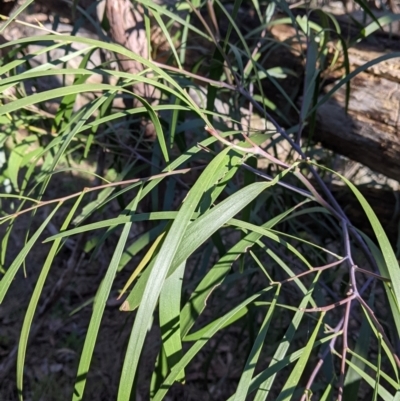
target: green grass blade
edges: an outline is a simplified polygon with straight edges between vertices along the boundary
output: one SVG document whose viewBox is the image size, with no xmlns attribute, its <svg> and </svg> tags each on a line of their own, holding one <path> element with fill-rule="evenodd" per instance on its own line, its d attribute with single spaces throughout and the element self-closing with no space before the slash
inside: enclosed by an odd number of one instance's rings
<svg viewBox="0 0 400 401">
<path fill-rule="evenodd" d="M 217 319 L 198 330 L 192 333 L 186 335 L 183 339 L 184 342 L 190 342 L 197 341 L 204 337 L 209 330 L 217 324 L 218 324 L 221 319 L 225 322 L 220 326 L 220 330 L 225 328 L 234 323 L 243 317 L 248 313 L 248 308 L 244 307 L 236 312 L 235 314 L 231 316 L 229 320 L 225 320 L 224 317 L 217 318 Z"/>
<path fill-rule="evenodd" d="M 152 106 L 142 97 L 136 94 L 132 95 L 139 100 L 143 105 L 146 109 L 153 124 L 155 129 L 157 138 L 159 142 L 160 147 L 166 163 L 168 164 L 169 162 L 169 156 L 164 134 L 159 119 Z"/>
<path fill-rule="evenodd" d="M 60 97 L 64 97 L 68 95 L 77 94 L 87 92 L 94 92 L 102 90 L 115 91 L 115 86 L 106 84 L 76 84 L 78 85 L 69 86 L 61 88 L 54 89 L 42 92 L 26 97 L 19 99 L 7 104 L 0 106 L 0 115 L 13 112 L 38 103 L 43 102 L 54 99 Z"/>
<path fill-rule="evenodd" d="M 182 66 L 180 62 L 180 59 L 178 55 L 175 47 L 176 47 L 168 31 L 168 30 L 159 14 L 156 10 L 153 10 L 153 16 L 156 21 L 161 29 L 167 41 L 174 56 L 174 58 L 177 64 L 179 69 L 182 69 Z"/>
<path fill-rule="evenodd" d="M 66 125 L 66 122 L 70 121 L 73 110 L 73 106 L 79 94 L 66 95 L 61 101 L 60 105 L 53 122 L 53 132 L 61 132 Z M 89 74 L 75 74 L 73 85 L 82 84 L 91 76 L 90 72 Z M 95 49 L 91 50 L 93 51 L 86 52 L 78 68 L 85 68 L 87 65 L 92 54 Z"/>
<path fill-rule="evenodd" d="M 366 371 L 362 370 L 357 366 L 352 363 L 351 361 L 347 360 L 346 359 L 346 363 L 359 374 L 368 385 L 373 389 L 374 389 L 376 384 L 375 379 L 376 378 L 371 377 Z M 379 383 L 378 389 L 378 393 L 381 398 L 385 401 L 392 401 L 394 397 L 392 394 L 381 385 Z"/>
<path fill-rule="evenodd" d="M 332 400 L 333 388 L 332 382 L 330 382 L 327 386 L 320 400 L 321 401 L 327 401 Z"/>
<path fill-rule="evenodd" d="M 9 18 L 0 28 L 0 33 L 4 32 L 8 25 L 14 21 L 18 15 L 22 13 L 34 0 L 27 0 L 11 14 Z"/>
<path fill-rule="evenodd" d="M 355 358 L 359 360 L 369 369 L 373 372 L 376 373 L 378 369 L 373 362 L 370 361 L 371 358 L 370 355 L 365 358 L 357 354 L 353 351 L 350 348 L 348 351 L 350 355 L 354 356 Z M 400 389 L 400 383 L 398 379 L 397 378 L 395 379 L 390 376 L 386 373 L 385 372 L 381 372 L 381 376 L 391 387 L 391 389 L 398 390 Z M 367 370 L 365 369 L 361 369 L 361 368 L 357 366 L 358 371 L 361 370 L 365 372 Z M 349 366 L 354 366 L 352 362 L 353 361 L 349 361 Z"/>
<path fill-rule="evenodd" d="M 140 3 L 148 7 L 149 9 L 154 10 L 160 14 L 168 17 L 200 36 L 206 39 L 211 40 L 202 30 L 197 28 L 192 24 L 190 22 L 186 21 L 180 17 L 178 13 L 170 11 L 165 7 L 160 6 L 155 2 L 151 0 L 139 0 Z"/>
<path fill-rule="evenodd" d="M 201 281 L 191 295 L 188 301 L 182 309 L 181 316 L 181 327 L 182 335 L 185 336 L 189 331 L 206 306 L 206 301 L 211 294 L 223 281 L 230 270 L 233 263 L 243 254 L 255 244 L 258 239 L 262 236 L 261 234 L 252 232 L 244 237 L 243 239 L 236 244 L 223 256 L 219 260 L 209 271 Z M 271 223 L 267 223 L 263 226 L 269 226 Z"/>
<path fill-rule="evenodd" d="M 365 198 L 355 185 L 343 176 L 331 170 L 327 169 L 328 170 L 339 177 L 352 191 L 358 200 L 366 215 L 372 227 L 381 250 L 385 263 L 385 264 L 379 266 L 381 275 L 384 277 L 390 278 L 390 283 L 384 282 L 385 287 L 387 286 L 392 289 L 395 296 L 396 305 L 391 304 L 392 309 L 395 306 L 392 310 L 392 315 L 400 315 L 400 269 L 398 261 L 386 234 L 380 222 L 375 213 Z M 399 327 L 397 327 L 399 337 L 400 335 Z"/>
<path fill-rule="evenodd" d="M 265 190 L 274 185 L 287 174 L 288 174 L 295 165 L 279 174 L 271 182 L 255 183 L 243 188 L 208 211 L 202 216 L 196 219 L 188 228 L 184 235 L 182 242 L 183 245 L 179 247 L 169 272 L 170 274 L 216 231 L 225 224 Z M 142 294 L 150 275 L 149 267 L 142 275 L 135 288 L 130 294 L 124 303 L 121 308 L 126 311 L 134 310 L 140 303 L 142 299 Z"/>
<path fill-rule="evenodd" d="M 300 358 L 305 348 L 300 348 L 289 355 L 284 357 L 276 363 L 270 364 L 269 367 L 258 374 L 252 379 L 249 391 L 250 393 L 258 389 L 263 382 L 268 378 L 275 374 Z M 341 331 L 327 336 L 322 339 L 316 341 L 314 345 L 314 349 L 318 348 L 319 346 L 328 342 L 334 338 L 341 335 Z M 233 401 L 234 395 L 227 400 L 229 401 Z"/>
<path fill-rule="evenodd" d="M 375 244 L 371 239 L 362 232 L 358 231 L 365 241 L 373 256 L 377 264 L 379 271 L 383 272 L 387 271 L 386 263 L 383 256 L 382 252 Z M 384 287 L 389 303 L 390 307 L 392 311 L 392 315 L 396 326 L 397 332 L 400 332 L 400 313 L 394 313 L 398 307 L 396 296 L 394 293 L 392 286 L 384 285 Z M 383 277 L 389 278 L 388 273 Z"/>
<path fill-rule="evenodd" d="M 332 97 L 338 90 L 342 86 L 346 84 L 353 78 L 357 76 L 358 74 L 367 70 L 371 67 L 377 64 L 384 62 L 393 58 L 400 58 L 400 52 L 392 52 L 376 58 L 364 64 L 345 76 L 345 77 L 335 84 L 331 90 L 319 99 L 318 103 L 314 107 L 310 113 L 313 113 Z"/>
<path fill-rule="evenodd" d="M 370 340 L 371 334 L 371 330 L 368 319 L 364 315 L 361 325 L 359 333 L 359 337 L 357 341 L 354 349 L 354 353 L 364 358 L 368 358 Z M 350 367 L 345 377 L 343 399 L 357 399 L 360 386 L 361 382 L 361 377 L 357 373 L 357 372 Z M 361 370 L 365 370 L 365 364 L 358 358 L 352 356 L 351 360 L 352 364 L 358 366 Z M 372 307 L 374 300 L 372 293 L 368 305 Z"/>
<path fill-rule="evenodd" d="M 130 222 L 150 221 L 159 220 L 168 220 L 175 219 L 178 212 L 154 212 L 150 213 L 144 213 L 136 215 L 128 216 L 123 215 L 118 217 L 101 221 L 95 223 L 91 223 L 83 226 L 68 230 L 58 234 L 56 234 L 45 239 L 43 242 L 49 242 L 59 238 L 67 237 L 89 231 L 116 226 Z"/>
<path fill-rule="evenodd" d="M 381 29 L 386 25 L 392 24 L 392 23 L 397 21 L 400 20 L 400 15 L 398 14 L 388 14 L 379 18 L 375 21 L 372 22 L 364 28 L 361 32 L 357 41 L 359 41 L 369 36 L 376 31 Z"/>
<path fill-rule="evenodd" d="M 380 382 L 381 373 L 382 353 L 382 347 L 381 349 L 382 341 L 382 336 L 379 332 L 378 335 L 378 347 L 377 354 L 378 352 L 377 363 L 377 373 L 375 379 L 375 386 L 372 401 L 377 401 L 378 393 Z"/>
</svg>

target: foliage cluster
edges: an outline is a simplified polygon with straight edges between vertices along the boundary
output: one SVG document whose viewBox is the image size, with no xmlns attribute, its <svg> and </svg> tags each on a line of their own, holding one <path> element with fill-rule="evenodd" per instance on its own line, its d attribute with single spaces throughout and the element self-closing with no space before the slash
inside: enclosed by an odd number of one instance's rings
<svg viewBox="0 0 400 401">
<path fill-rule="evenodd" d="M 128 321 L 130 335 L 117 338 L 123 358 L 115 400 L 132 400 L 150 368 L 145 399 L 160 400 L 185 381 L 194 361 L 206 352 L 208 361 L 201 366 L 208 381 L 225 389 L 217 399 L 242 400 L 355 400 L 362 396 L 375 400 L 400 400 L 399 360 L 396 354 L 400 330 L 400 272 L 397 258 L 376 215 L 355 185 L 329 167 L 329 159 L 312 140 L 316 111 L 337 90 L 366 67 L 350 72 L 347 49 L 379 27 L 379 20 L 364 28 L 352 42 L 343 36 L 334 17 L 326 12 L 306 10 L 301 15 L 285 1 L 251 1 L 258 23 L 249 28 L 240 26 L 241 1 L 180 1 L 168 6 L 149 0 L 138 0 L 144 9 L 147 40 L 150 44 L 154 23 L 170 45 L 164 66 L 109 41 L 52 32 L 22 38 L 0 46 L 9 49 L 0 66 L 0 142 L 5 148 L 0 157 L 1 179 L 1 262 L 0 303 L 7 305 L 18 280 L 24 280 L 19 271 L 35 278 L 21 326 L 16 357 L 16 385 L 20 399 L 30 394 L 23 377 L 30 333 L 34 335 L 35 324 L 64 294 L 65 280 L 79 281 L 78 271 L 98 262 L 112 245 L 112 252 L 92 294 L 74 312 L 91 311 L 79 359 L 71 399 L 83 399 L 105 310 L 117 297 L 121 309 L 113 314 L 135 316 Z M 334 176 L 350 187 L 374 229 L 375 239 L 359 231 L 336 201 L 323 178 Z M 217 347 L 233 334 L 239 339 L 234 356 L 237 378 L 213 379 L 208 371 L 217 354 Z M 276 50 L 288 49 L 301 60 L 305 73 L 303 78 L 286 66 L 265 67 Z M 117 55 L 140 62 L 145 68 L 135 75 L 112 67 Z M 278 43 L 269 33 L 270 27 L 285 24 L 295 27 L 297 35 Z M 342 77 L 329 93 L 320 98 L 325 71 L 342 71 Z M 281 82 L 293 75 L 301 84 L 301 105 Z M 136 84 L 148 85 L 160 94 L 155 103 L 135 93 Z M 53 269 L 62 264 L 61 291 L 46 285 Z M 39 269 L 31 267 L 31 251 L 46 246 L 46 257 Z M 29 88 L 59 76 L 64 84 L 37 92 Z M 158 356 L 150 361 L 151 348 L 145 341 L 151 329 Z M 287 107 L 281 110 L 265 87 L 279 93 Z M 20 249 L 16 249 L 13 232 L 24 221 Z M 71 175 L 84 177 L 87 186 L 76 188 L 81 181 L 66 185 Z M 185 70 L 188 54 L 206 54 Z M 132 97 L 141 105 L 122 108 L 117 105 Z M 93 65 L 93 55 L 100 50 L 109 56 Z M 32 1 L 27 1 L 7 22 L 11 24 Z M 77 99 L 85 92 L 93 96 L 77 108 Z M 151 125 L 155 137 L 146 137 L 145 122 Z M 44 54 L 48 61 L 36 65 L 34 60 Z M 218 21 L 226 20 L 226 29 L 218 31 Z M 62 48 L 62 55 L 52 59 L 53 50 Z M 359 5 L 371 16 L 371 10 L 360 0 Z M 311 136 L 306 141 L 303 134 L 306 126 Z M 102 83 L 89 80 L 100 75 Z M 54 113 L 47 106 L 56 104 Z"/>
</svg>

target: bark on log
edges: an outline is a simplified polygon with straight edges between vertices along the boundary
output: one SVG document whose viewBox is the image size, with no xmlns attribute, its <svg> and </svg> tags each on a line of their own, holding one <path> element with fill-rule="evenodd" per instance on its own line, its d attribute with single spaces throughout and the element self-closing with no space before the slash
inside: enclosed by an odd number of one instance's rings
<svg viewBox="0 0 400 401">
<path fill-rule="evenodd" d="M 365 72 L 359 74 L 351 82 L 351 88 L 348 114 L 345 113 L 345 88 L 343 87 L 336 92 L 332 98 L 318 109 L 318 126 L 316 132 L 316 139 L 320 140 L 324 146 L 348 157 L 367 166 L 373 170 L 395 179 L 400 180 L 400 58 L 394 58 L 371 67 Z M 378 57 L 383 56 L 383 52 L 375 51 L 369 47 L 350 50 L 349 57 L 352 70 Z M 325 89 L 330 89 L 333 85 Z"/>
<path fill-rule="evenodd" d="M 373 65 L 352 79 L 348 115 L 345 111 L 346 88 L 342 87 L 325 103 L 317 111 L 318 123 L 316 127 L 314 139 L 320 141 L 325 147 L 356 161 L 361 163 L 375 171 L 393 179 L 400 180 L 400 57 L 388 59 Z M 372 35 L 355 47 L 349 49 L 349 59 L 351 72 L 371 61 L 394 52 L 400 52 L 400 39 L 398 33 L 391 36 L 381 30 L 378 34 Z M 278 25 L 271 29 L 271 34 L 280 41 L 295 38 L 296 32 L 293 27 Z M 343 30 L 353 35 L 357 32 L 347 25 Z M 329 91 L 337 82 L 325 88 L 325 93 Z M 296 53 L 292 52 L 293 59 L 299 59 Z M 308 136 L 307 129 L 303 132 Z M 293 65 L 299 65 L 294 60 Z M 332 80 L 337 78 L 327 76 Z M 290 63 L 287 67 L 291 68 Z"/>
</svg>

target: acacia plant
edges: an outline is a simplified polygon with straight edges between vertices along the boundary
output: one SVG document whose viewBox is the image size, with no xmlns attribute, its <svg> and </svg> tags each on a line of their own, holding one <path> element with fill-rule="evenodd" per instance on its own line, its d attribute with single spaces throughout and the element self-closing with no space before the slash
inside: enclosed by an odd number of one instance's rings
<svg viewBox="0 0 400 401">
<path fill-rule="evenodd" d="M 331 15 L 304 9 L 302 16 L 285 1 L 253 1 L 241 8 L 241 1 L 178 1 L 163 6 L 152 0 L 139 0 L 149 51 L 146 58 L 111 40 L 62 33 L 17 19 L 33 1 L 26 1 L 1 28 L 17 23 L 43 32 L 0 45 L 8 50 L 1 60 L 0 138 L 5 150 L 1 170 L 1 268 L 0 299 L 3 309 L 17 297 L 23 306 L 18 342 L 11 345 L 0 370 L 10 378 L 16 365 L 15 386 L 19 399 L 31 398 L 33 385 L 27 375 L 30 353 L 35 353 L 35 339 L 52 310 L 63 300 L 65 325 L 71 313 L 82 318 L 83 342 L 76 347 L 75 379 L 65 383 L 62 399 L 94 399 L 91 374 L 98 350 L 106 313 L 119 334 L 107 342 L 116 344 L 122 361 L 112 373 L 111 398 L 126 401 L 139 397 L 160 401 L 169 393 L 177 399 L 190 399 L 178 392 L 190 388 L 194 371 L 200 372 L 209 399 L 246 400 L 313 400 L 400 399 L 398 344 L 400 329 L 400 272 L 396 255 L 379 220 L 355 184 L 331 167 L 329 154 L 312 140 L 316 111 L 338 89 L 367 67 L 350 72 L 346 51 L 351 44 Z M 355 227 L 328 187 L 326 176 L 342 182 L 351 190 L 376 234 L 371 238 Z M 268 60 L 286 50 L 304 70 L 303 76 L 288 65 L 269 65 Z M 71 291 L 91 268 L 97 268 L 90 291 L 73 298 Z M 341 76 L 331 92 L 320 98 L 323 72 L 337 70 Z M 295 35 L 282 43 L 269 34 L 271 27 L 278 25 L 295 27 Z M 229 349 L 225 374 L 215 375 L 222 359 L 222 344 Z M 239 22 L 248 8 L 254 9 L 253 26 L 241 26 Z M 137 71 L 124 71 L 120 60 L 132 60 L 142 67 Z M 60 86 L 31 90 L 56 77 Z M 136 90 L 138 85 L 152 90 L 152 100 Z M 35 260 L 35 249 L 45 249 L 43 260 Z M 157 49 L 154 31 L 166 39 Z M 77 103 L 82 94 L 88 94 L 86 101 Z M 22 294 L 16 290 L 28 282 Z M 100 50 L 105 57 L 94 60 Z M 359 0 L 366 13 L 372 12 Z"/>
</svg>

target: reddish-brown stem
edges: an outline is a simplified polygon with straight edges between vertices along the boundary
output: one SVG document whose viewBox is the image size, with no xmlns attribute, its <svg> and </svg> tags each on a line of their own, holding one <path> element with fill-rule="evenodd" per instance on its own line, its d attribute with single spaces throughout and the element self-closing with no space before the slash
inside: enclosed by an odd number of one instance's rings
<svg viewBox="0 0 400 401">
<path fill-rule="evenodd" d="M 234 144 L 229 141 L 221 136 L 217 131 L 210 127 L 206 126 L 205 129 L 208 132 L 218 140 L 226 145 L 242 152 L 251 153 L 255 155 L 259 155 L 264 157 L 274 163 L 282 167 L 287 168 L 291 167 L 287 164 L 282 162 L 278 159 L 264 151 L 259 147 L 255 146 L 253 142 L 249 140 L 247 136 L 243 135 L 247 141 L 248 141 L 254 146 L 251 148 L 244 148 L 240 146 Z"/>
<path fill-rule="evenodd" d="M 16 217 L 23 214 L 38 208 L 51 204 L 55 203 L 64 202 L 70 199 L 76 198 L 82 194 L 82 192 L 88 193 L 110 187 L 127 185 L 139 182 L 146 182 L 165 177 L 180 174 L 184 174 L 194 169 L 203 168 L 202 166 L 196 167 L 189 168 L 158 174 L 148 177 L 143 178 L 139 178 L 100 185 L 90 188 L 86 187 L 81 191 L 59 198 L 39 202 L 35 205 L 4 217 L 0 217 L 0 222 L 7 220 L 13 217 Z"/>
<path fill-rule="evenodd" d="M 320 358 L 317 364 L 313 370 L 306 385 L 306 387 L 303 395 L 300 401 L 306 401 L 307 391 L 310 390 L 318 373 L 322 366 L 325 359 L 329 352 L 333 350 L 338 336 L 334 336 L 331 340 L 329 344 L 329 348 L 328 346 L 325 351 Z M 342 318 L 338 324 L 333 330 L 333 332 L 338 333 L 339 333 L 343 326 L 344 318 Z"/>
<path fill-rule="evenodd" d="M 322 266 L 313 268 L 307 271 L 300 273 L 299 274 L 286 279 L 280 282 L 280 284 L 285 284 L 283 283 L 289 282 L 301 277 L 318 271 L 322 271 L 338 265 L 345 261 L 348 258 L 346 257 L 342 259 L 327 265 Z"/>
<path fill-rule="evenodd" d="M 352 293 L 351 295 L 344 299 L 329 305 L 321 307 L 311 308 L 303 308 L 299 309 L 305 312 L 318 312 L 331 310 L 342 305 L 350 303 L 356 296 L 356 294 Z"/>
<path fill-rule="evenodd" d="M 339 383 L 338 396 L 337 401 L 342 401 L 343 397 L 344 380 L 345 376 L 346 361 L 346 357 L 348 349 L 348 329 L 349 321 L 351 306 L 351 301 L 346 304 L 346 308 L 345 313 L 343 325 L 343 332 L 342 339 L 343 337 L 342 354 L 342 358 L 340 372 L 340 378 Z"/>
</svg>

